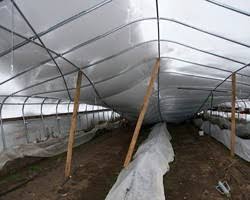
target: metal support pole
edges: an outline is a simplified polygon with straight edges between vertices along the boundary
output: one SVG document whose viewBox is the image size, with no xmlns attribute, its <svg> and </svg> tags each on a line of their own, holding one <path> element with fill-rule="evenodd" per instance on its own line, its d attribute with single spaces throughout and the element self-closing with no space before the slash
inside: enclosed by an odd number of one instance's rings
<svg viewBox="0 0 250 200">
<path fill-rule="evenodd" d="M 109 112 L 111 111 L 107 111 L 107 123 L 109 120 Z"/>
<path fill-rule="evenodd" d="M 112 111 L 111 116 L 111 122 L 114 121 L 114 111 Z"/>
<path fill-rule="evenodd" d="M 97 112 L 98 116 L 98 124 L 100 121 L 100 112 L 99 111 Z M 99 106 L 97 106 L 98 111 L 99 110 Z"/>
<path fill-rule="evenodd" d="M 82 124 L 81 115 L 78 115 L 78 120 L 79 128 L 81 131 L 82 127 Z"/>
<path fill-rule="evenodd" d="M 94 110 L 95 106 L 93 104 L 92 106 L 92 118 L 93 116 L 92 124 L 93 128 L 95 125 L 95 121 Z"/>
<path fill-rule="evenodd" d="M 211 95 L 210 108 L 210 120 L 211 120 L 209 124 L 209 133 L 211 136 L 211 123 L 212 119 L 213 105 L 213 93 L 211 90 Z"/>
<path fill-rule="evenodd" d="M 23 122 L 25 130 L 25 134 L 27 143 L 29 143 L 28 128 L 28 122 L 25 118 L 25 112 L 24 111 L 26 102 L 27 102 L 30 97 L 29 95 L 24 101 L 22 108 L 22 114 Z"/>
<path fill-rule="evenodd" d="M 86 112 L 85 116 L 86 114 L 86 129 L 88 129 L 88 116 L 87 109 L 88 105 L 86 104 L 85 110 Z"/>
<path fill-rule="evenodd" d="M 40 109 L 40 114 L 41 118 L 44 131 L 45 136 L 48 138 L 49 137 L 49 133 L 47 132 L 45 123 L 43 113 L 43 107 L 45 100 L 46 102 L 47 97 L 45 97 L 41 104 Z"/>
<path fill-rule="evenodd" d="M 102 111 L 103 116 L 103 120 L 101 120 L 105 122 L 105 113 L 106 112 Z"/>
</svg>

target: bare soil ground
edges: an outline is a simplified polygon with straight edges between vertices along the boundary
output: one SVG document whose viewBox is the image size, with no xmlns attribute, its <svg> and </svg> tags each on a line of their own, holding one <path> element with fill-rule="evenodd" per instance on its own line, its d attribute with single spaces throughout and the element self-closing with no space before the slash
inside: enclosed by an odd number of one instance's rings
<svg viewBox="0 0 250 200">
<path fill-rule="evenodd" d="M 11 169 L 11 174 L 0 178 L 0 200 L 13 200 L 17 199 L 22 200 L 81 200 L 103 200 L 114 183 L 121 169 L 126 154 L 133 130 L 130 126 L 126 128 L 121 128 L 110 131 L 105 131 L 93 140 L 90 142 L 74 149 L 73 156 L 73 174 L 71 180 L 65 181 L 64 177 L 64 171 L 66 154 L 64 154 L 51 158 L 39 160 L 36 158 L 27 158 L 18 160 L 11 164 L 9 164 L 7 168 Z M 23 168 L 16 170 L 14 169 L 21 165 Z M 25 162 L 29 163 L 29 166 L 25 167 L 24 161 Z M 34 160 L 32 165 L 30 160 Z"/>
<path fill-rule="evenodd" d="M 50 158 L 45 159 L 29 158 L 20 159 L 8 164 L 6 168 L 0 174 L 0 200 L 99 200 L 103 200 L 114 183 L 121 169 L 129 144 L 133 130 L 132 126 L 104 132 L 90 142 L 74 149 L 73 160 L 73 174 L 71 179 L 66 182 L 64 178 L 65 154 Z M 232 190 L 232 199 L 237 200 L 250 200 L 250 164 L 238 158 L 231 159 L 229 155 L 229 151 L 222 145 L 208 136 L 198 137 L 198 131 L 192 124 L 183 124 L 181 125 L 168 125 L 168 128 L 173 138 L 172 141 L 175 153 L 175 161 L 170 164 L 170 171 L 164 176 L 165 192 L 168 200 L 179 200 L 183 199 L 202 200 L 221 200 L 226 199 L 215 190 L 215 186 L 219 180 L 227 180 Z M 144 140 L 150 130 L 147 128 L 143 130 L 139 140 L 139 144 Z M 12 173 L 6 176 L 6 171 L 10 171 Z"/>
<path fill-rule="evenodd" d="M 172 136 L 172 143 L 175 153 L 175 161 L 170 164 L 170 171 L 165 175 L 164 180 L 165 193 L 168 200 L 179 200 L 183 199 L 202 200 L 222 200 L 227 199 L 219 193 L 215 188 L 219 180 L 227 181 L 231 188 L 232 200 L 250 200 L 250 164 L 242 160 L 236 156 L 235 158 L 231 158 L 229 154 L 229 150 L 225 148 L 225 146 L 221 144 L 214 139 L 206 135 L 202 137 L 198 136 L 198 130 L 192 124 L 183 124 L 181 125 L 168 125 L 168 129 Z"/>
</svg>

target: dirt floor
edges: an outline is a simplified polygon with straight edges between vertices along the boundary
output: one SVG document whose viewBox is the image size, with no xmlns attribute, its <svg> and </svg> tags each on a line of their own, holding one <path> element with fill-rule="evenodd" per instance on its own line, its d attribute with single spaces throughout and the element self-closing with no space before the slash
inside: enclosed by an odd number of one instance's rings
<svg viewBox="0 0 250 200">
<path fill-rule="evenodd" d="M 164 180 L 165 193 L 168 200 L 192 199 L 193 200 L 220 200 L 227 199 L 218 192 L 215 188 L 219 180 L 223 181 L 227 181 L 231 188 L 232 200 L 250 200 L 250 164 L 236 157 L 233 160 L 229 155 L 229 150 L 225 148 L 225 146 L 219 143 L 214 139 L 206 135 L 202 137 L 198 136 L 198 130 L 193 125 L 187 124 L 182 125 L 168 125 L 168 128 L 172 136 L 172 143 L 175 153 L 175 161 L 170 164 L 170 171 L 165 175 Z"/>
<path fill-rule="evenodd" d="M 79 200 L 103 200 L 116 180 L 117 176 L 122 168 L 123 163 L 133 130 L 130 126 L 126 128 L 121 128 L 110 131 L 105 131 L 93 140 L 90 142 L 75 149 L 73 155 L 73 174 L 71 179 L 66 182 L 64 178 L 65 154 L 60 155 L 52 158 L 40 160 L 35 159 L 34 163 L 17 171 L 13 170 L 12 174 L 0 178 L 0 200 L 13 200 L 17 199 L 22 200 Z M 32 158 L 24 158 L 26 159 L 19 160 L 9 165 L 10 169 L 17 165 L 24 166 L 23 162 L 31 162 Z"/>
<path fill-rule="evenodd" d="M 60 155 L 52 158 L 46 159 L 29 158 L 21 159 L 9 164 L 7 168 L 12 171 L 10 175 L 0 177 L 0 200 L 13 200 L 17 199 L 22 200 L 103 200 L 114 183 L 121 169 L 133 130 L 131 127 L 116 129 L 112 131 L 103 131 L 100 135 L 90 142 L 75 149 L 73 156 L 73 174 L 71 179 L 66 182 L 64 178 L 65 154 Z M 243 161 L 237 158 L 231 159 L 228 151 L 225 147 L 208 136 L 202 137 L 198 136 L 198 131 L 193 125 L 187 124 L 181 125 L 168 125 L 168 128 L 173 138 L 172 141 L 175 153 L 175 161 L 170 164 L 170 171 L 164 176 L 165 192 L 168 200 L 174 200 L 189 199 L 196 200 L 200 199 L 213 200 L 226 199 L 214 189 L 218 180 L 227 180 L 232 190 L 232 199 L 246 200 L 250 200 L 250 164 Z M 149 131 L 148 127 L 142 131 L 142 135 L 139 139 L 139 143 L 143 142 Z M 17 166 L 22 168 L 18 170 L 14 170 Z M 28 162 L 29 166 L 25 166 Z"/>
</svg>

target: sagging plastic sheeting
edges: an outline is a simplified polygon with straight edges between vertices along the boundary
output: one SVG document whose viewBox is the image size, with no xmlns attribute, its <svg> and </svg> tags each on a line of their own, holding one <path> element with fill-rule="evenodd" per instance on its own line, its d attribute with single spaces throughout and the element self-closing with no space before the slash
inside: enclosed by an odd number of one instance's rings
<svg viewBox="0 0 250 200">
<path fill-rule="evenodd" d="M 205 115 L 204 118 L 214 124 L 218 125 L 220 128 L 221 129 L 231 129 L 231 123 L 228 118 L 214 116 L 210 117 L 209 115 Z M 236 124 L 236 135 L 240 137 L 249 138 L 250 138 L 250 123 L 246 122 L 248 121 L 238 120 L 238 122 Z"/>
<path fill-rule="evenodd" d="M 12 4 L 10 0 L 0 1 L 0 95 L 8 96 L 17 95 L 51 97 L 66 100 L 70 100 L 64 81 L 55 64 L 46 51 L 49 50 L 61 70 L 71 96 L 74 91 L 76 75 L 79 67 L 89 77 L 82 80 L 81 94 L 80 101 L 105 106 L 103 102 L 128 118 L 135 120 L 140 110 L 140 106 L 143 99 L 152 67 L 158 56 L 158 38 L 160 45 L 161 68 L 157 88 L 160 94 L 152 97 L 154 103 L 149 105 L 148 116 L 144 122 L 154 123 L 163 120 L 170 122 L 177 122 L 188 119 L 198 112 L 212 90 L 234 71 L 239 69 L 249 62 L 250 48 L 250 20 L 246 15 L 229 10 L 208 1 L 192 0 L 188 1 L 178 0 L 159 0 L 157 6 L 155 0 L 77 0 L 73 1 L 61 0 L 49 1 L 15 0 L 18 10 Z M 249 77 L 237 76 L 238 99 L 249 96 Z M 247 12 L 249 8 L 249 1 L 227 1 L 228 6 Z M 230 100 L 228 95 L 214 91 L 214 105 Z M 22 12 L 46 46 L 47 50 L 42 47 L 35 34 L 18 11 Z M 228 91 L 231 86 L 231 81 L 227 80 L 218 89 Z M 249 74 L 249 66 L 238 72 L 244 75 Z M 197 87 L 205 90 L 188 90 Z M 190 108 L 183 112 L 183 105 Z M 162 113 L 158 113 L 157 103 Z M 101 98 L 97 97 L 96 90 L 100 94 Z M 95 86 L 90 86 L 90 79 Z M 0 98 L 2 104 L 7 103 Z M 157 7 L 159 11 L 157 20 Z M 31 108 L 27 111 L 32 112 Z"/>
<path fill-rule="evenodd" d="M 211 116 L 207 114 L 204 115 L 205 120 L 208 120 L 212 122 L 210 123 L 216 124 L 222 129 L 230 129 L 231 125 L 230 121 L 226 118 L 223 117 Z"/>
<path fill-rule="evenodd" d="M 219 126 L 208 121 L 204 121 L 202 124 L 201 128 L 205 133 L 210 135 L 220 142 L 224 144 L 227 148 L 230 148 L 230 141 L 231 131 L 227 129 L 220 129 L 220 127 Z M 235 148 L 235 154 L 247 161 L 250 162 L 250 139 L 243 139 L 237 136 L 236 135 Z"/>
<path fill-rule="evenodd" d="M 10 161 L 14 160 L 18 158 L 22 158 L 27 156 L 34 157 L 51 157 L 62 153 L 66 151 L 68 142 L 68 136 L 63 137 L 65 138 L 52 138 L 44 142 L 38 143 L 21 144 L 21 145 L 9 148 L 0 153 L 0 169 L 9 161 Z M 119 126 L 119 122 L 109 123 L 108 122 L 98 125 L 96 125 L 91 131 L 85 132 L 83 131 L 77 132 L 75 136 L 74 147 L 76 147 L 89 141 L 95 136 L 99 130 L 106 129 L 111 129 L 116 128 Z"/>
<path fill-rule="evenodd" d="M 154 126 L 146 141 L 139 147 L 135 155 L 133 160 L 126 169 L 124 168 L 121 172 L 116 182 L 105 199 L 107 200 L 165 200 L 164 190 L 163 183 L 163 176 L 169 169 L 169 162 L 172 162 L 174 159 L 174 152 L 171 143 L 170 144 L 171 137 L 166 127 L 166 123 L 159 123 Z"/>
<path fill-rule="evenodd" d="M 239 109 L 240 110 L 244 110 L 246 108 L 250 108 L 250 101 L 247 99 L 238 99 L 240 100 L 236 100 L 235 107 Z M 231 104 L 232 106 L 231 102 L 226 102 L 219 105 L 219 106 L 223 108 L 231 108 Z"/>
<path fill-rule="evenodd" d="M 68 115 L 50 116 L 45 116 L 41 119 L 42 118 L 26 118 L 25 123 L 21 120 L 5 121 L 3 124 L 5 147 L 2 141 L 0 141 L 0 152 L 5 148 L 9 148 L 23 144 L 32 143 L 36 142 L 37 143 L 47 140 L 49 138 L 62 138 L 68 135 L 71 123 L 72 114 L 66 114 Z M 77 119 L 77 130 L 89 130 L 102 121 L 108 121 L 112 116 L 112 111 L 107 111 L 105 112 L 79 113 Z"/>
</svg>

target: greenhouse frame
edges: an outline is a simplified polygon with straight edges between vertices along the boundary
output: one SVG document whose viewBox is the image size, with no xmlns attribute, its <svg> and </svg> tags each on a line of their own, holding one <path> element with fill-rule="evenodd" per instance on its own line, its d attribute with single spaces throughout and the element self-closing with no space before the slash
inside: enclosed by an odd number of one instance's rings
<svg viewBox="0 0 250 200">
<path fill-rule="evenodd" d="M 55 187 L 61 187 L 45 195 L 44 199 L 105 199 L 109 200 L 186 199 L 219 199 L 223 196 L 241 199 L 250 199 L 250 190 L 247 186 L 250 182 L 250 102 L 250 2 L 242 0 L 192 0 L 188 1 L 174 0 L 78 0 L 70 1 L 62 0 L 44 1 L 20 0 L 0 0 L 0 189 L 0 199 L 14 199 L 21 195 L 23 199 L 41 199 L 49 181 L 42 172 L 52 164 L 57 157 L 62 157 L 53 175 Z M 108 168 L 103 173 L 111 173 L 112 181 L 93 175 L 92 180 L 82 175 L 85 170 L 88 177 L 92 175 L 87 166 L 93 164 L 97 174 L 101 166 L 106 164 Z M 26 176 L 25 181 L 15 180 L 8 181 L 10 176 L 25 172 Z M 33 188 L 37 179 L 44 181 L 44 186 Z M 34 163 L 40 166 L 34 170 L 30 179 L 30 169 Z M 38 196 L 31 197 L 25 191 L 30 191 Z M 200 170 L 188 171 L 191 165 Z M 84 180 L 90 186 L 83 187 Z M 96 184 L 100 195 L 94 190 Z M 210 158 L 217 164 L 211 165 Z M 56 178 L 60 171 L 62 178 Z M 185 185 L 180 186 L 177 179 Z M 98 164 L 92 163 L 98 158 Z M 21 181 L 20 187 L 15 185 Z M 89 154 L 85 155 L 85 148 Z M 203 152 L 201 158 L 199 152 Z"/>
</svg>

